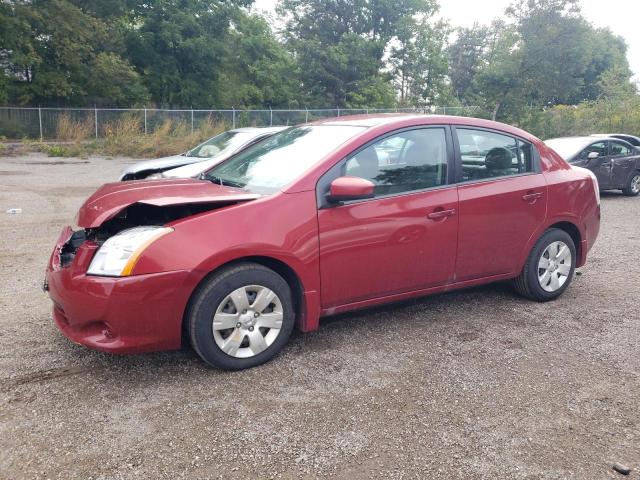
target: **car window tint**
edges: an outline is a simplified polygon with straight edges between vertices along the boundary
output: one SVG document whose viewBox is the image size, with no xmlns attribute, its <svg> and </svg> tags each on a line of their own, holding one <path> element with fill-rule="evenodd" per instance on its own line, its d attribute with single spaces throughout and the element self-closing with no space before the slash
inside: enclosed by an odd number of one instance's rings
<svg viewBox="0 0 640 480">
<path fill-rule="evenodd" d="M 386 138 L 367 147 L 347 160 L 345 166 L 345 175 L 360 177 L 369 180 L 375 184 L 375 195 L 380 196 L 411 191 L 445 185 L 447 176 L 447 155 L 445 130 L 441 128 L 429 128 L 404 131 Z"/>
<path fill-rule="evenodd" d="M 524 141 L 519 143 L 515 138 L 505 135 L 479 130 L 456 128 L 459 143 L 462 165 L 462 181 L 472 181 L 520 174 L 534 171 L 532 146 Z"/>
<path fill-rule="evenodd" d="M 610 145 L 611 151 L 611 155 L 614 156 L 628 156 L 632 154 L 632 150 L 627 145 L 617 142 L 611 142 Z"/>
<path fill-rule="evenodd" d="M 604 142 L 599 142 L 592 144 L 586 148 L 582 151 L 579 157 L 582 160 L 587 160 L 590 153 L 594 152 L 598 153 L 598 157 L 603 157 L 608 155 L 607 150 L 607 142 L 603 141 Z"/>
</svg>

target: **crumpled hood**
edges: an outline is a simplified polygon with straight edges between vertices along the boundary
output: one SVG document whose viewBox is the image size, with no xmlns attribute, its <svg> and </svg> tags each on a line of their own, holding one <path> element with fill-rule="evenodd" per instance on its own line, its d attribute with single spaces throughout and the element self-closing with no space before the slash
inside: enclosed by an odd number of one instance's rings
<svg viewBox="0 0 640 480">
<path fill-rule="evenodd" d="M 172 205 L 207 203 L 223 203 L 255 200 L 261 195 L 248 193 L 238 189 L 217 185 L 207 181 L 192 179 L 170 179 L 168 180 L 148 180 L 105 184 L 89 197 L 79 209 L 77 223 L 81 228 L 95 228 L 116 215 L 125 208 L 135 203 L 141 203 L 160 207 Z"/>
</svg>

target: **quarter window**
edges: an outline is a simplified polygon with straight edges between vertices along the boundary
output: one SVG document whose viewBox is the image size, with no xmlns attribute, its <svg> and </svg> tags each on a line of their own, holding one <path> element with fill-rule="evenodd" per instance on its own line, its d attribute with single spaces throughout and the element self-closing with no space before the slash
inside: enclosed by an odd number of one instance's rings
<svg viewBox="0 0 640 480">
<path fill-rule="evenodd" d="M 351 157 L 346 161 L 344 174 L 364 178 L 374 183 L 376 196 L 388 195 L 446 185 L 447 173 L 447 158 L 446 135 L 444 128 L 426 128 L 406 131 L 387 137 L 367 147 Z"/>
<path fill-rule="evenodd" d="M 470 181 L 502 177 L 534 172 L 533 149 L 532 145 L 509 136 L 481 130 L 458 128 L 456 130 L 460 147 L 460 152 L 462 164 L 462 181 Z"/>
</svg>

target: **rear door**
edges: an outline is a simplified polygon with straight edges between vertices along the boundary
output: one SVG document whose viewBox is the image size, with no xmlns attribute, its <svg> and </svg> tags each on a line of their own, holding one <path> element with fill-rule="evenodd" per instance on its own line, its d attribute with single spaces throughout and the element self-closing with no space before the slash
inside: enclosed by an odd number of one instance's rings
<svg viewBox="0 0 640 480">
<path fill-rule="evenodd" d="M 624 188 L 632 172 L 635 170 L 637 161 L 640 156 L 640 151 L 636 150 L 633 146 L 623 141 L 613 139 L 610 143 L 610 150 L 611 188 Z"/>
<path fill-rule="evenodd" d="M 453 151 L 450 129 L 444 126 L 406 129 L 383 136 L 355 152 L 332 168 L 318 183 L 318 215 L 323 309 L 375 298 L 451 283 L 453 277 L 457 240 L 458 219 L 457 214 L 458 203 L 457 188 L 453 181 Z M 330 205 L 326 200 L 329 183 L 343 175 L 362 177 L 375 183 L 375 198 Z"/>
<path fill-rule="evenodd" d="M 495 131 L 466 127 L 455 127 L 453 137 L 456 150 L 459 203 L 459 229 L 456 268 L 456 281 L 463 281 L 515 272 L 524 247 L 546 217 L 547 187 L 539 165 L 539 157 L 533 145 L 521 139 Z"/>
</svg>

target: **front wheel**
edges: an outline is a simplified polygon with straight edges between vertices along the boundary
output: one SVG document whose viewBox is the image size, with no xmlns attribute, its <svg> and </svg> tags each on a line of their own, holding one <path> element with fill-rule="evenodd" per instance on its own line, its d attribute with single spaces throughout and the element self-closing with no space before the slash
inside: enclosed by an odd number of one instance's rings
<svg viewBox="0 0 640 480">
<path fill-rule="evenodd" d="M 192 346 L 201 358 L 210 365 L 224 369 L 235 370 L 249 368 L 264 363 L 274 357 L 286 344 L 294 326 L 295 316 L 291 291 L 286 281 L 274 271 L 256 263 L 242 263 L 223 270 L 207 279 L 198 289 L 191 300 L 186 319 Z"/>
<path fill-rule="evenodd" d="M 542 302 L 552 300 L 558 297 L 567 289 L 573 278 L 576 259 L 576 247 L 570 235 L 562 230 L 553 228 L 546 231 L 533 247 L 521 273 L 514 281 L 514 286 L 518 293 L 530 299 Z"/>
<path fill-rule="evenodd" d="M 622 191 L 624 195 L 629 196 L 636 196 L 640 194 L 640 172 L 636 172 L 631 175 Z"/>
</svg>

